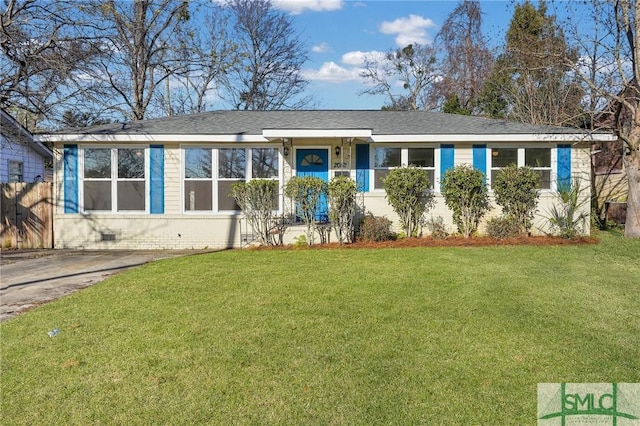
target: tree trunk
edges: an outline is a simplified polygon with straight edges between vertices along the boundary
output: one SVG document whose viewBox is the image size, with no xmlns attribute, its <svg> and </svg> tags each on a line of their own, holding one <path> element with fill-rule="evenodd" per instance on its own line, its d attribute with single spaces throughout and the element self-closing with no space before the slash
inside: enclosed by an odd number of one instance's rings
<svg viewBox="0 0 640 426">
<path fill-rule="evenodd" d="M 626 164 L 626 173 L 628 181 L 627 211 L 625 229 L 625 236 L 631 238 L 640 238 L 640 153 L 637 149 L 632 151 Z"/>
</svg>

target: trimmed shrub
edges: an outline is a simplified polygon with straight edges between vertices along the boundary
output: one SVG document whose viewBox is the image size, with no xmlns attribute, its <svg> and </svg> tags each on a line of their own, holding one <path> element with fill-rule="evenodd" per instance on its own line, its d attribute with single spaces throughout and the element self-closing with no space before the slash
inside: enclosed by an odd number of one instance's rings
<svg viewBox="0 0 640 426">
<path fill-rule="evenodd" d="M 514 216 L 502 216 L 493 218 L 487 221 L 487 234 L 491 237 L 498 239 L 513 238 L 517 237 L 521 235 L 521 224 Z"/>
<path fill-rule="evenodd" d="M 453 219 L 457 226 L 458 230 L 463 237 L 467 238 L 475 232 L 481 219 L 488 210 L 490 206 L 487 187 L 485 183 L 485 176 L 483 172 L 468 165 L 464 164 L 450 169 L 445 172 L 442 183 L 442 193 L 445 199 L 445 203 L 449 209 L 453 211 Z"/>
<path fill-rule="evenodd" d="M 416 167 L 410 166 L 390 170 L 386 177 L 382 179 L 383 186 L 386 192 L 386 197 L 393 209 L 398 215 L 400 219 L 402 229 L 405 235 L 410 237 L 417 236 L 419 227 L 423 222 L 423 215 L 432 207 L 434 197 L 430 187 L 430 182 L 426 171 Z"/>
<path fill-rule="evenodd" d="M 317 177 L 307 176 L 299 177 L 295 176 L 290 178 L 285 187 L 285 195 L 293 200 L 297 208 L 297 212 L 306 226 L 307 245 L 313 245 L 314 241 L 314 236 L 317 222 L 316 217 L 320 208 L 321 195 L 326 193 L 326 189 L 327 185 L 325 181 Z"/>
<path fill-rule="evenodd" d="M 364 217 L 360 224 L 358 236 L 360 240 L 375 242 L 392 240 L 394 237 L 390 230 L 392 223 L 390 220 L 385 217 L 380 217 L 369 214 Z"/>
<path fill-rule="evenodd" d="M 240 207 L 259 242 L 263 245 L 273 245 L 274 241 L 270 232 L 270 228 L 274 214 L 277 209 L 278 182 L 273 180 L 255 179 L 248 182 L 239 182 L 232 185 L 230 197 L 231 195 Z"/>
<path fill-rule="evenodd" d="M 356 202 L 357 188 L 354 180 L 345 176 L 338 176 L 331 179 L 327 188 L 328 199 L 330 208 L 329 215 L 331 225 L 337 236 L 340 244 L 353 242 L 353 224 L 356 208 Z"/>
<path fill-rule="evenodd" d="M 496 203 L 500 205 L 505 216 L 510 216 L 516 219 L 520 226 L 520 235 L 527 235 L 532 225 L 531 222 L 534 216 L 538 201 L 538 192 L 537 188 L 540 177 L 534 170 L 529 167 L 519 167 L 512 164 L 508 166 L 500 169 L 492 183 L 492 188 L 496 196 Z"/>
</svg>

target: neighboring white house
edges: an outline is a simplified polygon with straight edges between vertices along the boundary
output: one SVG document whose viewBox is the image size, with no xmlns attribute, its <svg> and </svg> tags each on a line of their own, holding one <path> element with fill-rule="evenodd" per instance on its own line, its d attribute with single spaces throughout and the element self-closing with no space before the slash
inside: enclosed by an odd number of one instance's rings
<svg viewBox="0 0 640 426">
<path fill-rule="evenodd" d="M 21 182 L 33 183 L 52 179 L 52 173 L 51 168 L 47 168 L 46 162 L 51 161 L 53 156 L 52 151 L 38 141 L 34 140 L 33 135 L 16 121 L 13 117 L 4 110 L 0 109 L 0 183 Z"/>
<path fill-rule="evenodd" d="M 102 126 L 39 136 L 40 140 L 53 142 L 55 163 L 55 241 L 58 248 L 191 248 L 236 247 L 242 244 L 246 226 L 229 192 L 235 182 L 259 178 L 276 180 L 281 187 L 278 212 L 291 218 L 291 203 L 281 194 L 286 181 L 293 175 L 314 175 L 327 180 L 336 175 L 349 175 L 357 182 L 363 211 L 390 218 L 398 229 L 397 217 L 387 202 L 381 181 L 390 169 L 411 164 L 426 169 L 436 195 L 436 204 L 427 216 L 441 216 L 450 231 L 455 231 L 451 215 L 439 193 L 441 177 L 447 169 L 466 162 L 486 173 L 489 189 L 496 172 L 510 163 L 532 166 L 540 175 L 540 200 L 533 231 L 541 234 L 548 226 L 548 211 L 554 202 L 558 185 L 578 178 L 584 182 L 586 201 L 589 196 L 590 163 L 589 146 L 594 141 L 613 140 L 610 134 L 584 134 L 568 128 L 530 125 L 506 121 L 420 111 L 221 111 L 193 115 Z M 288 228 L 285 240 L 290 241 L 304 232 L 299 228 Z M 500 208 L 495 206 L 488 217 L 500 214 Z M 589 214 L 588 201 L 583 212 Z"/>
</svg>

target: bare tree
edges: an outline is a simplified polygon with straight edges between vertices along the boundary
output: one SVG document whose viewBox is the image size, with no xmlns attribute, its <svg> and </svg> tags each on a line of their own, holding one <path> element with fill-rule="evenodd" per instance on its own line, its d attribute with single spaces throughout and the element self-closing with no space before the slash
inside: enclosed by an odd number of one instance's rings
<svg viewBox="0 0 640 426">
<path fill-rule="evenodd" d="M 189 0 L 136 0 L 129 2 L 107 0 L 94 2 L 92 9 L 102 26 L 97 33 L 102 39 L 102 56 L 92 72 L 93 84 L 86 93 L 92 96 L 92 101 L 110 106 L 129 119 L 140 120 L 146 117 L 155 93 L 170 76 L 186 73 L 186 69 L 177 51 L 185 47 L 175 43 L 171 36 L 178 27 L 190 19 Z"/>
<path fill-rule="evenodd" d="M 445 108 L 445 112 L 451 112 L 456 109 L 471 114 L 476 108 L 476 102 L 493 65 L 493 56 L 488 47 L 481 30 L 482 20 L 482 14 L 479 1 L 475 0 L 463 0 L 447 18 L 436 38 L 436 43 L 441 47 L 444 54 L 442 69 L 442 78 L 437 84 L 437 90 L 439 98 L 446 100 L 451 106 L 449 111 Z"/>
<path fill-rule="evenodd" d="M 582 53 L 578 60 L 571 56 L 564 56 L 564 64 L 570 68 L 587 88 L 589 109 L 593 118 L 590 123 L 589 130 L 613 130 L 623 145 L 621 150 L 623 167 L 628 187 L 627 196 L 627 212 L 625 228 L 625 236 L 632 238 L 640 238 L 640 42 L 640 3 L 633 0 L 592 0 L 588 2 L 564 3 L 570 16 L 582 16 L 593 21 L 593 28 L 589 31 L 583 31 L 575 25 L 571 29 L 572 40 Z M 595 165 L 606 168 L 618 168 L 617 159 L 620 152 L 613 141 L 610 146 L 597 147 L 604 149 L 604 157 Z"/>
<path fill-rule="evenodd" d="M 238 61 L 238 46 L 232 39 L 228 31 L 229 21 L 228 9 L 213 3 L 209 5 L 200 5 L 201 9 L 206 9 L 203 20 L 189 25 L 181 25 L 174 34 L 175 41 L 180 47 L 177 54 L 186 70 L 183 74 L 166 79 L 164 93 L 157 92 L 158 102 L 167 115 L 177 115 L 203 112 L 212 108 L 213 102 L 219 101 L 219 93 L 225 81 L 225 75 Z"/>
<path fill-rule="evenodd" d="M 79 8 L 83 3 L 72 0 L 61 0 L 53 2 L 34 0 L 4 0 L 0 17 L 0 107 L 13 109 L 18 115 L 31 118 L 23 121 L 24 126 L 33 130 L 39 120 L 51 118 L 76 102 L 78 93 L 68 86 L 69 79 L 75 74 L 81 73 L 85 70 L 87 62 L 95 57 L 98 52 L 93 40 L 82 31 L 91 24 L 84 20 Z"/>
<path fill-rule="evenodd" d="M 380 95 L 386 96 L 389 103 L 382 108 L 386 109 L 405 110 L 433 109 L 435 105 L 432 94 L 434 82 L 438 80 L 439 76 L 436 72 L 436 57 L 434 48 L 426 45 L 415 44 L 393 51 L 387 52 L 382 59 L 376 58 L 367 58 L 360 76 L 369 87 L 360 92 L 361 94 Z"/>
<path fill-rule="evenodd" d="M 301 69 L 307 58 L 307 51 L 294 27 L 290 17 L 274 9 L 270 0 L 229 0 L 227 4 L 231 11 L 234 22 L 232 36 L 238 47 L 238 62 L 226 74 L 226 96 L 234 109 L 255 110 L 300 109 L 308 105 L 312 100 L 308 97 L 302 95 L 308 83 L 301 74 Z"/>
</svg>

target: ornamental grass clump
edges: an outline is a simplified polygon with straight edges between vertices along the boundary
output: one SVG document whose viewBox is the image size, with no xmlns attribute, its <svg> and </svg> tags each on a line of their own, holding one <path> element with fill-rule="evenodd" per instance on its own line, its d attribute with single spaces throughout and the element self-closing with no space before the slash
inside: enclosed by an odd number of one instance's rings
<svg viewBox="0 0 640 426">
<path fill-rule="evenodd" d="M 466 239 L 476 232 L 480 221 L 489 209 L 490 205 L 487 187 L 485 183 L 485 174 L 479 170 L 467 165 L 463 164 L 450 169 L 445 172 L 442 183 L 442 193 L 445 199 L 445 203 L 449 209 L 453 211 L 453 219 L 461 235 Z"/>
<path fill-rule="evenodd" d="M 386 192 L 386 197 L 393 209 L 399 216 L 402 229 L 404 234 L 409 237 L 414 237 L 418 235 L 419 228 L 423 222 L 423 216 L 433 205 L 434 201 L 434 197 L 428 175 L 426 171 L 416 167 L 410 166 L 391 170 L 386 177 L 382 179 L 383 186 Z"/>
</svg>

